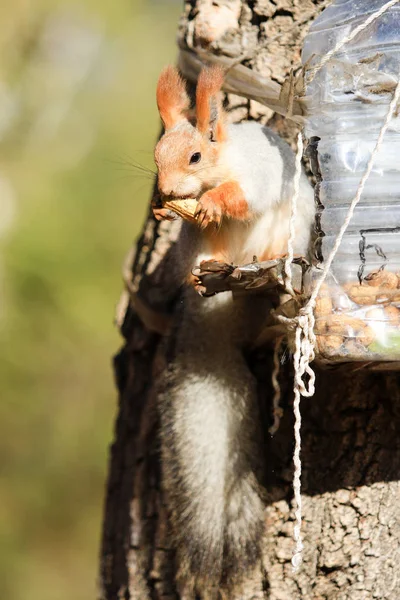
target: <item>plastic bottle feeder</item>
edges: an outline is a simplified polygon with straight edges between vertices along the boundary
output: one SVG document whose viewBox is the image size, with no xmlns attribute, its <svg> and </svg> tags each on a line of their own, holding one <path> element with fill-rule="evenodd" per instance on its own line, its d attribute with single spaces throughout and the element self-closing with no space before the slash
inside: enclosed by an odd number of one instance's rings
<svg viewBox="0 0 400 600">
<path fill-rule="evenodd" d="M 314 23 L 305 41 L 302 58 L 305 66 L 307 119 L 305 133 L 316 153 L 313 169 L 318 180 L 316 192 L 320 205 L 316 221 L 317 238 L 313 251 L 313 266 L 310 277 L 310 288 L 320 275 L 323 262 L 329 255 L 355 195 L 384 121 L 399 78 L 400 68 L 400 4 L 391 8 L 333 56 L 308 85 L 307 75 L 338 42 L 385 4 L 386 0 L 335 0 Z M 400 361 L 400 116 L 398 107 L 393 115 L 362 196 L 332 264 L 329 275 L 321 289 L 315 309 L 315 328 L 319 360 L 330 363 L 354 361 L 371 362 L 389 362 L 395 367 L 394 361 Z"/>
</svg>

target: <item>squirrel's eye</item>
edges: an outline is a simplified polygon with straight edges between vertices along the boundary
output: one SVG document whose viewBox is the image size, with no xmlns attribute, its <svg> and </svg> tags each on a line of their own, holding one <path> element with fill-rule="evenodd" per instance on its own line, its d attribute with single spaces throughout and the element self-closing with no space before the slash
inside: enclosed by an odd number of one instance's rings
<svg viewBox="0 0 400 600">
<path fill-rule="evenodd" d="M 201 153 L 199 152 L 197 152 L 193 154 L 190 159 L 190 164 L 194 164 L 200 162 L 201 158 Z"/>
</svg>

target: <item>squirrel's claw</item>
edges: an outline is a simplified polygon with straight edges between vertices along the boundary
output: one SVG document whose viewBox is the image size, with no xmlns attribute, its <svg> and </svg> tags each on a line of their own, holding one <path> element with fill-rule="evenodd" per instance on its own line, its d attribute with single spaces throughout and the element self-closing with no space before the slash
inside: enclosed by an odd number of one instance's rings
<svg viewBox="0 0 400 600">
<path fill-rule="evenodd" d="M 217 229 L 219 227 L 222 217 L 222 212 L 221 208 L 218 204 L 214 202 L 212 198 L 206 193 L 199 200 L 196 208 L 195 215 L 197 222 L 201 229 L 205 229 L 210 223 L 214 223 Z"/>
<path fill-rule="evenodd" d="M 171 221 L 177 218 L 177 215 L 171 210 L 167 208 L 152 206 L 153 213 L 156 220 L 159 221 L 163 220 L 167 220 Z"/>
</svg>

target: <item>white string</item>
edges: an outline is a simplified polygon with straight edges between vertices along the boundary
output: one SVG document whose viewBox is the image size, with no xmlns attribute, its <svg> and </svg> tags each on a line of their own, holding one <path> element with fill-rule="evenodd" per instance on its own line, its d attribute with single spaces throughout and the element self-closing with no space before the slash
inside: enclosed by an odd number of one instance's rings
<svg viewBox="0 0 400 600">
<path fill-rule="evenodd" d="M 303 545 L 301 532 L 302 518 L 301 475 L 301 419 L 300 404 L 301 396 L 310 397 L 314 395 L 315 391 L 315 376 L 314 372 L 309 365 L 314 360 L 315 336 L 313 331 L 314 323 L 314 317 L 312 307 L 307 313 L 301 314 L 293 320 L 296 321 L 295 338 L 294 369 L 295 373 L 294 378 L 294 400 L 293 407 L 295 420 L 294 427 L 295 446 L 293 456 L 294 469 L 293 482 L 293 487 L 295 507 L 295 519 L 294 532 L 295 548 L 292 560 L 293 571 L 296 572 L 299 568 L 302 562 L 302 557 Z M 304 382 L 304 376 L 307 373 L 309 377 L 307 388 Z"/>
<path fill-rule="evenodd" d="M 285 275 L 285 283 L 287 291 L 293 296 L 296 296 L 292 286 L 292 271 L 291 266 L 294 256 L 293 244 L 295 236 L 295 225 L 297 214 L 297 203 L 299 195 L 302 165 L 303 147 L 302 135 L 300 131 L 297 137 L 297 151 L 295 161 L 295 171 L 293 185 L 293 195 L 291 205 L 291 214 L 289 230 L 289 236 L 287 254 L 284 267 Z"/>
<path fill-rule="evenodd" d="M 269 429 L 269 434 L 274 435 L 278 430 L 280 425 L 280 421 L 283 415 L 283 410 L 280 405 L 281 394 L 281 390 L 280 385 L 278 378 L 280 369 L 280 351 L 282 344 L 283 340 L 283 336 L 276 338 L 275 342 L 273 360 L 272 385 L 274 390 L 273 401 L 273 423 Z"/>
<path fill-rule="evenodd" d="M 389 9 L 399 2 L 400 0 L 390 0 L 377 11 L 372 14 L 349 34 L 350 35 L 340 40 L 323 58 L 317 66 L 308 68 L 307 79 L 306 83 L 309 84 L 314 79 L 316 75 L 327 63 L 333 56 L 356 37 L 377 19 L 385 13 Z"/>
<path fill-rule="evenodd" d="M 301 451 L 301 418 L 300 405 L 301 395 L 299 387 L 295 379 L 294 394 L 294 401 L 293 406 L 295 421 L 294 427 L 295 447 L 293 456 L 294 470 L 293 482 L 294 498 L 296 506 L 295 513 L 294 538 L 295 542 L 295 550 L 292 559 L 293 570 L 297 571 L 302 562 L 302 557 L 303 545 L 301 532 L 302 518 L 301 474 L 302 468 L 300 453 Z M 294 366 L 296 377 L 300 370 L 301 348 L 301 328 L 297 326 L 295 336 L 295 343 Z"/>
<path fill-rule="evenodd" d="M 294 410 L 295 422 L 294 427 L 295 445 L 293 457 L 294 467 L 293 485 L 295 506 L 295 521 L 294 530 L 295 550 L 292 559 L 293 570 L 297 572 L 302 562 L 303 543 L 301 534 L 302 518 L 301 473 L 301 419 L 300 404 L 301 396 L 310 397 L 314 395 L 315 389 L 315 375 L 310 365 L 315 356 L 314 316 L 313 311 L 317 297 L 321 287 L 327 276 L 338 249 L 362 194 L 366 183 L 372 170 L 375 158 L 378 153 L 387 129 L 400 98 L 400 73 L 399 80 L 388 109 L 385 120 L 380 131 L 363 176 L 360 181 L 356 194 L 351 203 L 349 209 L 321 275 L 317 282 L 307 303 L 300 311 L 299 315 L 293 319 L 277 316 L 278 320 L 288 325 L 291 330 L 295 326 L 294 381 Z M 301 171 L 297 167 L 297 158 L 302 156 L 302 139 L 299 133 L 294 184 L 290 229 L 290 234 L 288 242 L 288 257 L 285 263 L 285 274 L 291 289 L 291 265 L 293 258 L 293 246 L 295 231 L 295 220 L 297 211 L 298 189 L 300 182 Z M 337 52 L 354 38 L 387 10 L 396 4 L 400 0 L 391 0 L 359 26 L 333 48 L 311 72 L 311 81 L 317 73 L 331 58 Z M 304 381 L 304 376 L 307 372 L 308 378 L 308 385 Z"/>
</svg>

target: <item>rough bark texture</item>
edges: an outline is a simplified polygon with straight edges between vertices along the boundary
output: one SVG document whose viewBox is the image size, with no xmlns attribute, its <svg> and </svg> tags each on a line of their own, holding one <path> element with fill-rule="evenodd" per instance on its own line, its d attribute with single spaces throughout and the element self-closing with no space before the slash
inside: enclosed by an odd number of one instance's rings
<svg viewBox="0 0 400 600">
<path fill-rule="evenodd" d="M 311 600 L 366 600 L 372 598 L 398 600 L 400 585 L 400 526 L 398 506 L 400 499 L 400 443 L 398 434 L 400 421 L 400 393 L 397 374 L 350 370 L 346 366 L 330 371 L 317 371 L 317 396 L 302 402 L 304 545 L 304 565 L 297 574 L 293 574 L 290 561 L 293 549 L 292 467 L 293 429 L 290 365 L 284 364 L 281 373 L 285 411 L 279 432 L 267 442 L 267 503 L 265 515 L 265 539 L 263 563 L 232 599 Z M 139 294 L 135 303 L 123 297 L 120 319 L 125 344 L 115 360 L 116 379 L 119 391 L 119 408 L 110 460 L 101 555 L 100 596 L 103 600 L 128 599 L 183 599 L 175 589 L 173 551 L 169 546 L 167 517 L 161 494 L 157 433 L 158 422 L 152 383 L 156 373 L 166 365 L 162 337 L 146 328 L 135 312 L 135 305 L 142 301 L 156 312 L 158 328 L 162 331 L 180 291 L 171 286 L 168 250 L 176 236 L 179 222 L 156 224 L 150 216 L 127 272 L 128 289 Z M 194 0 L 185 2 L 179 33 L 179 45 L 203 48 L 232 57 L 245 57 L 244 63 L 281 83 L 292 66 L 298 66 L 301 44 L 309 23 L 329 1 L 325 0 L 233 0 L 229 1 Z M 293 126 L 254 102 L 230 95 L 228 105 L 232 121 L 250 117 L 267 121 L 289 140 L 293 140 Z M 268 351 L 259 351 L 250 359 L 258 378 L 267 429 L 271 394 L 270 386 L 271 360 Z M 147 317 L 154 322 L 151 311 Z"/>
</svg>

